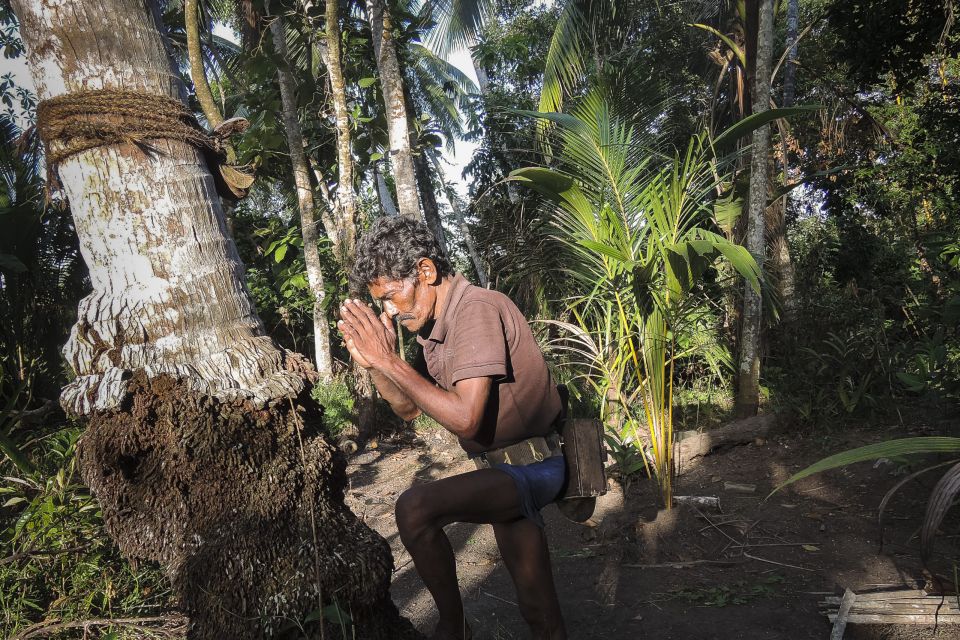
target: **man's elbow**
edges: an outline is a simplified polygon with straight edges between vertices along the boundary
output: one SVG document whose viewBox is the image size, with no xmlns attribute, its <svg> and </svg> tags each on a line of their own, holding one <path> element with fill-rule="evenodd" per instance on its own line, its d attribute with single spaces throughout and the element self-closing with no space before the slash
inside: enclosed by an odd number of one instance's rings
<svg viewBox="0 0 960 640">
<path fill-rule="evenodd" d="M 472 440 L 476 438 L 480 430 L 482 422 L 482 418 L 473 418 L 469 416 L 451 429 L 459 438 L 466 440 Z"/>
<path fill-rule="evenodd" d="M 405 422 L 410 422 L 414 420 L 421 415 L 422 411 L 414 405 L 410 408 L 405 408 L 402 410 L 394 408 L 394 412 Z"/>
</svg>

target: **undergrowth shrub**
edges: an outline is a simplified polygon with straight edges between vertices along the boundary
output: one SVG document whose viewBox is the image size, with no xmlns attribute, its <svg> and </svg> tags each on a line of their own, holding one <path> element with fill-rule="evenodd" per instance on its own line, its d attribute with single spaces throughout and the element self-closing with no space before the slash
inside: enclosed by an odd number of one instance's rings
<svg viewBox="0 0 960 640">
<path fill-rule="evenodd" d="M 331 436 L 336 437 L 356 426 L 357 418 L 355 394 L 346 374 L 334 376 L 330 381 L 316 383 L 311 392 L 311 397 L 323 407 L 324 425 L 327 431 Z"/>
<path fill-rule="evenodd" d="M 100 507 L 79 479 L 75 457 L 77 441 L 83 429 L 78 425 L 67 427 L 20 445 L 34 463 L 37 470 L 29 474 L 20 472 L 5 458 L 0 455 L 0 475 L 4 476 L 0 490 L 0 579 L 0 637 L 8 638 L 41 621 L 74 622 L 96 619 L 156 616 L 172 607 L 170 591 L 165 578 L 156 566 L 141 564 L 135 567 L 123 559 L 105 531 Z M 113 632 L 102 626 L 96 629 L 119 638 L 144 636 L 118 628 Z M 79 626 L 59 637 L 88 637 Z"/>
</svg>

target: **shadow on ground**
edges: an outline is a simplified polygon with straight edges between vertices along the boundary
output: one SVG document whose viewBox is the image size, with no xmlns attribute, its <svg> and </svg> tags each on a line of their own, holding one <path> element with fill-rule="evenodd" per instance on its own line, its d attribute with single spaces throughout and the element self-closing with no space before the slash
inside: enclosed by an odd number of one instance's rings
<svg viewBox="0 0 960 640">
<path fill-rule="evenodd" d="M 709 512 L 685 507 L 658 513 L 654 483 L 645 480 L 623 487 L 615 481 L 587 526 L 568 522 L 552 505 L 544 511 L 558 591 L 570 639 L 643 638 L 651 640 L 818 639 L 829 637 L 830 624 L 817 605 L 828 595 L 839 595 L 848 587 L 858 592 L 898 586 L 915 586 L 922 577 L 916 533 L 934 477 L 906 486 L 888 507 L 885 545 L 880 553 L 876 509 L 883 495 L 907 470 L 899 463 L 864 464 L 811 477 L 763 500 L 774 487 L 801 468 L 831 453 L 904 433 L 849 431 L 828 444 L 797 433 L 780 433 L 754 443 L 717 452 L 696 461 L 677 482 L 676 495 L 719 496 L 722 510 Z M 392 507 L 398 495 L 412 484 L 473 469 L 452 438 L 442 431 L 430 431 L 412 440 L 388 440 L 350 460 L 348 505 L 390 542 L 396 560 L 392 594 L 399 608 L 421 631 L 430 632 L 435 622 L 434 608 L 397 536 Z M 517 609 L 514 588 L 498 555 L 491 528 L 457 523 L 446 528 L 458 556 L 458 571 L 468 619 L 478 640 L 525 638 L 529 636 Z M 906 640 L 960 638 L 960 627 L 854 625 L 844 637 Z M 952 563 L 957 556 L 957 535 L 940 537 L 933 566 L 945 575 L 952 575 Z M 726 483 L 755 486 L 754 492 L 726 488 Z M 945 533 L 956 533 L 956 519 L 943 526 Z"/>
</svg>

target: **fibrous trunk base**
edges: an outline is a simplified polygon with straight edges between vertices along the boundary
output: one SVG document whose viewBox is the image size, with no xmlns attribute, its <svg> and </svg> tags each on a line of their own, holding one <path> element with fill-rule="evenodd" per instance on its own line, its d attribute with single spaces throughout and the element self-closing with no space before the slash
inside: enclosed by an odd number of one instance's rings
<svg viewBox="0 0 960 640">
<path fill-rule="evenodd" d="M 354 620 L 353 637 L 374 639 L 417 637 L 409 623 L 400 617 L 388 594 L 393 561 L 387 543 L 344 506 L 345 464 L 320 432 L 321 414 L 299 398 L 281 399 L 263 408 L 242 400 L 224 402 L 199 394 L 166 375 L 149 380 L 140 372 L 130 379 L 127 399 L 116 409 L 94 413 L 79 446 L 81 473 L 101 502 L 107 530 L 128 558 L 160 562 L 167 570 L 180 606 L 191 619 L 189 638 L 258 638 L 275 636 L 292 625 L 317 638 L 321 622 L 302 624 L 311 612 L 333 603 Z M 341 627 L 329 621 L 328 637 L 340 637 Z"/>
</svg>

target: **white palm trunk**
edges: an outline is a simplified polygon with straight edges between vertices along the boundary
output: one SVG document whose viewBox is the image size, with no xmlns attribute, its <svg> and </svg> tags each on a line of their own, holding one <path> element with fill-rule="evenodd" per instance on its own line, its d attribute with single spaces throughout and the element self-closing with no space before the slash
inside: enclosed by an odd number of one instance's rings
<svg viewBox="0 0 960 640">
<path fill-rule="evenodd" d="M 756 415 L 759 403 L 760 348 L 762 309 L 762 296 L 747 283 L 744 287 L 744 299 L 741 332 L 737 406 L 737 414 L 742 415 Z M 762 266 L 765 262 L 765 214 L 767 202 L 767 180 L 769 156 L 771 149 L 769 124 L 756 129 L 753 134 L 751 152 L 751 164 L 746 246 L 758 264 Z M 753 106 L 753 114 L 769 110 L 771 69 L 773 52 L 774 20 L 773 0 L 760 0 L 759 21 Z"/>
<path fill-rule="evenodd" d="M 324 381 L 332 378 L 332 359 L 330 348 L 329 328 L 324 308 L 326 293 L 324 279 L 319 258 L 315 200 L 309 177 L 309 168 L 304 149 L 304 144 L 297 113 L 296 89 L 291 74 L 282 68 L 277 71 L 280 89 L 285 133 L 288 144 L 297 195 L 297 199 L 301 222 L 301 230 L 308 284 L 313 298 L 313 320 L 315 353 L 317 370 Z M 276 53 L 283 59 L 287 59 L 288 55 L 284 22 L 280 16 L 273 16 L 270 28 Z M 336 237 L 336 230 L 328 230 L 332 237 Z"/>
<path fill-rule="evenodd" d="M 384 99 L 390 148 L 390 161 L 395 179 L 399 211 L 402 216 L 418 219 L 422 218 L 411 146 L 407 112 L 404 98 L 403 79 L 393 37 L 389 9 L 384 0 L 366 0 L 370 22 L 373 43 Z"/>
<path fill-rule="evenodd" d="M 72 211 L 94 291 L 81 302 L 77 320 L 63 353 L 78 376 L 60 396 L 65 409 L 79 415 L 116 406 L 124 396 L 124 379 L 132 369 L 142 369 L 151 377 L 164 373 L 187 380 L 194 390 L 222 399 L 245 397 L 261 402 L 298 393 L 304 386 L 300 358 L 273 345 L 250 301 L 236 249 L 226 230 L 224 216 L 212 177 L 199 151 L 184 142 L 165 140 L 153 142 L 152 154 L 130 144 L 101 147 L 75 155 L 62 162 L 58 172 Z M 178 98 L 182 87 L 166 59 L 164 48 L 151 21 L 123 19 L 109 0 L 96 6 L 62 2 L 16 2 L 31 71 L 40 100 L 82 90 L 129 89 Z"/>
<path fill-rule="evenodd" d="M 388 595 L 392 561 L 387 544 L 345 507 L 343 463 L 320 432 L 321 415 L 304 396 L 311 365 L 296 354 L 280 349 L 266 335 L 244 285 L 242 266 L 226 228 L 214 181 L 199 151 L 174 140 L 150 140 L 147 149 L 126 143 L 104 146 L 72 156 L 60 164 L 58 172 L 72 210 L 94 291 L 82 301 L 65 353 L 78 375 L 60 397 L 65 408 L 88 419 L 76 456 L 82 476 L 100 501 L 106 529 L 126 557 L 162 562 L 179 605 L 190 617 L 190 640 L 253 640 L 273 635 L 279 627 L 337 599 L 353 616 L 355 636 L 379 640 L 412 637 L 412 627 L 400 618 Z M 169 66 L 157 26 L 142 0 L 15 0 L 14 5 L 28 52 L 28 63 L 41 99 L 101 88 L 129 90 L 177 98 L 182 88 L 175 70 Z M 322 621 L 306 625 L 312 638 L 317 634 Z"/>
</svg>

